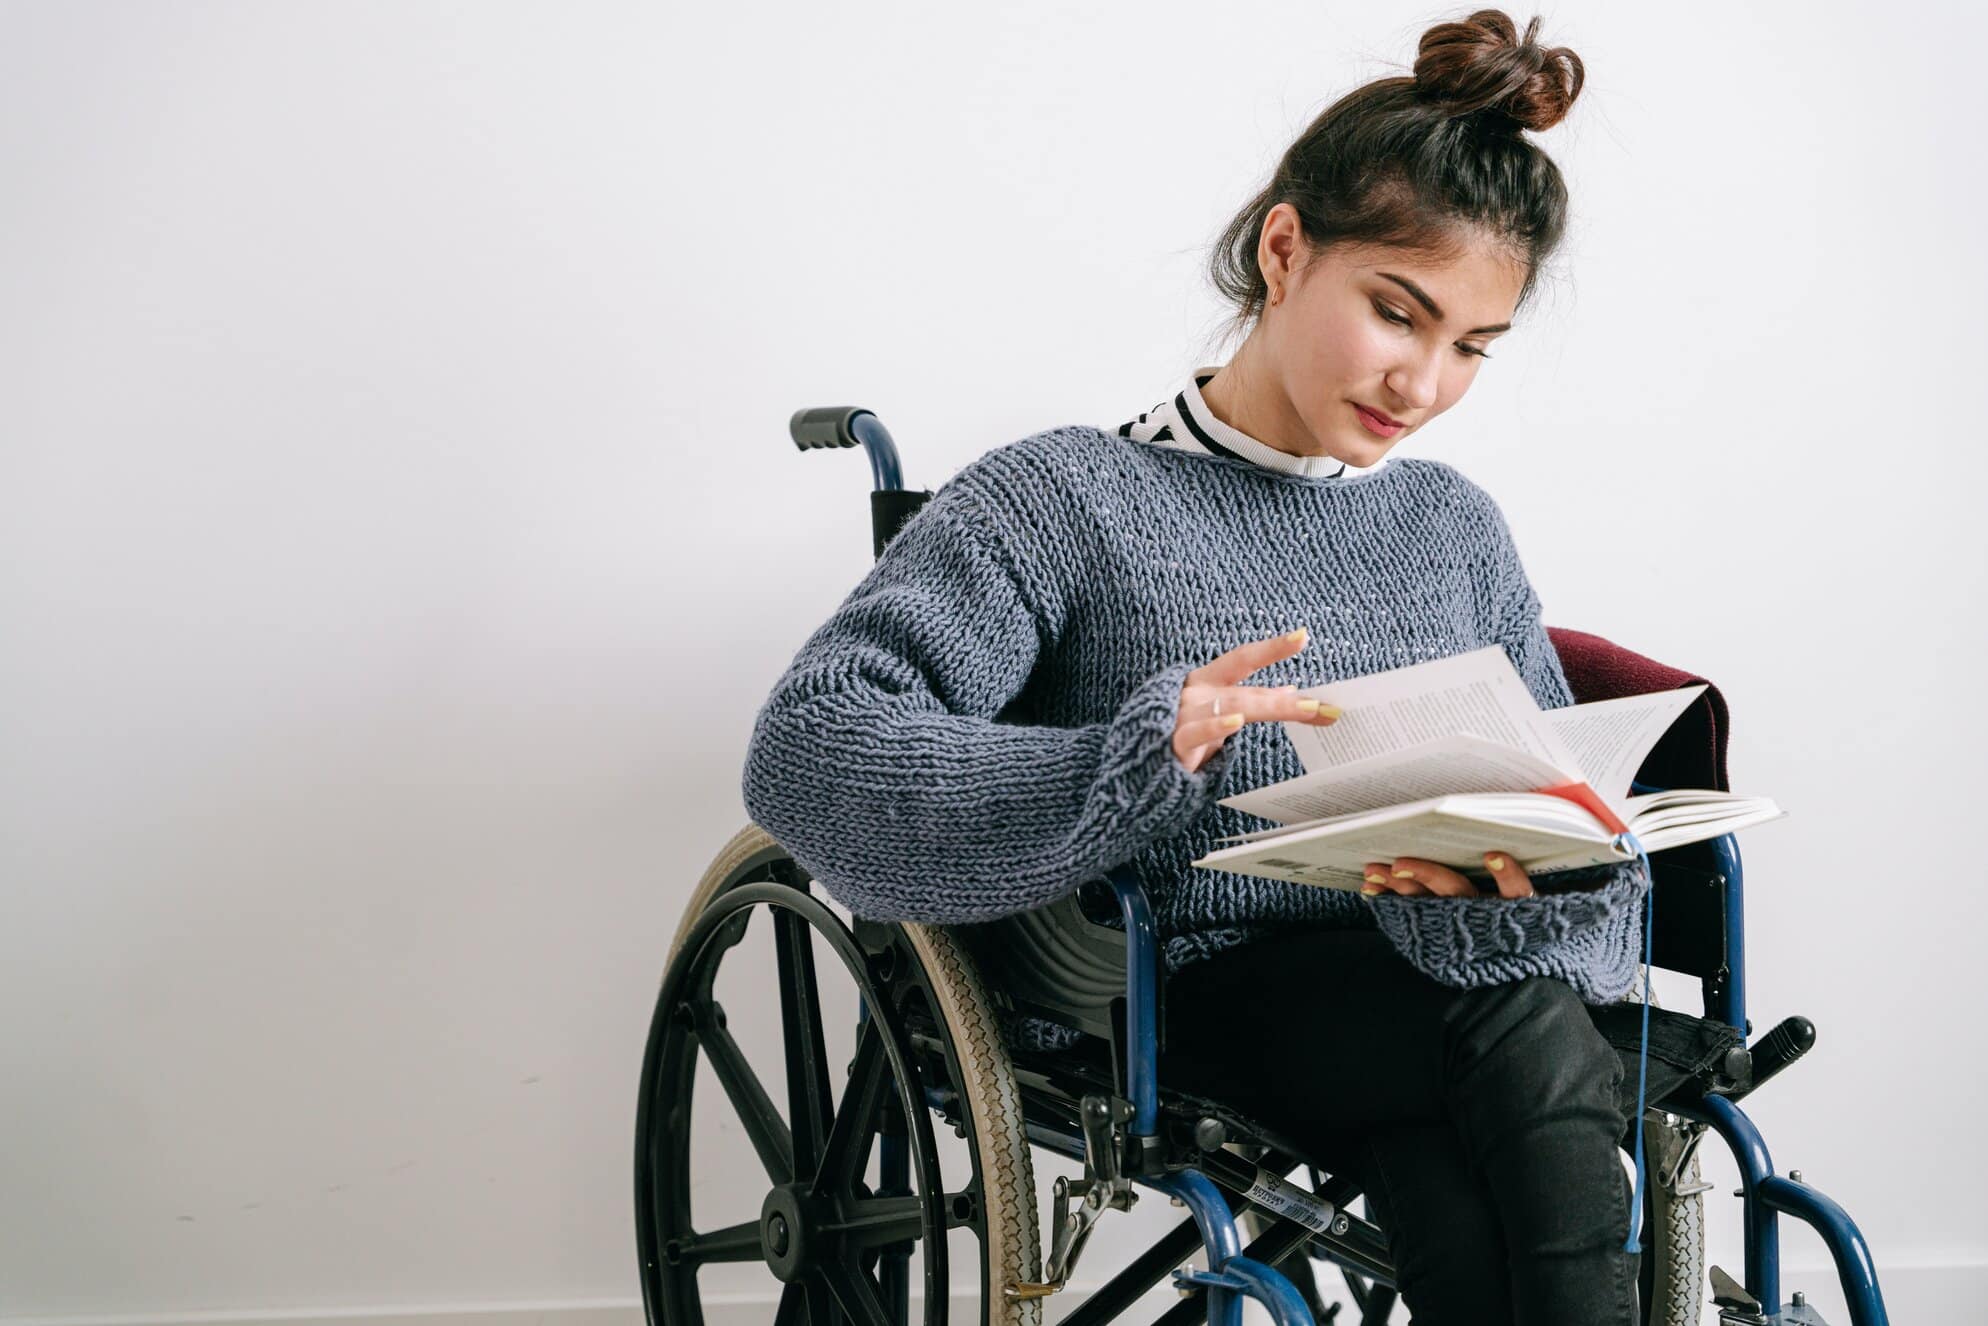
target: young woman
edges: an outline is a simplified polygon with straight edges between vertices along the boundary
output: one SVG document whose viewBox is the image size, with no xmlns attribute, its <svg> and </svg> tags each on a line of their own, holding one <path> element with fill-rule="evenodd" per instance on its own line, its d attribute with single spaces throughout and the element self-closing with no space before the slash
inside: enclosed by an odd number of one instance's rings
<svg viewBox="0 0 1988 1326">
<path fill-rule="evenodd" d="M 1191 868 L 1219 837 L 1261 825 L 1217 799 L 1303 772 L 1278 723 L 1334 721 L 1294 689 L 1501 644 L 1544 708 L 1573 701 L 1498 504 L 1449 464 L 1390 452 L 1462 398 L 1563 233 L 1566 191 L 1556 166 L 1523 136 L 1560 121 L 1582 87 L 1581 61 L 1486 9 L 1424 35 L 1413 76 L 1378 80 L 1328 107 L 1287 152 L 1268 186 L 1227 228 L 1212 269 L 1248 335 L 1226 366 L 1195 371 L 1170 399 L 1115 430 L 1072 424 L 996 448 L 945 482 L 796 656 L 757 717 L 742 778 L 747 811 L 854 914 L 883 920 L 970 923 L 1045 904 L 1129 861 L 1152 897 L 1169 978 L 1163 1081 L 1227 1099 L 1315 1148 L 1314 1159 L 1363 1182 L 1386 1229 L 1416 1324 L 1628 1326 L 1637 1316 L 1618 1058 L 1582 1007 L 1620 997 L 1634 980 L 1642 863 L 1532 877 L 1498 852 L 1475 878 L 1422 859 L 1371 862 L 1365 896 Z M 1018 1044 L 1054 1047 L 1075 1033 L 1035 1021 L 1010 1028 Z"/>
</svg>

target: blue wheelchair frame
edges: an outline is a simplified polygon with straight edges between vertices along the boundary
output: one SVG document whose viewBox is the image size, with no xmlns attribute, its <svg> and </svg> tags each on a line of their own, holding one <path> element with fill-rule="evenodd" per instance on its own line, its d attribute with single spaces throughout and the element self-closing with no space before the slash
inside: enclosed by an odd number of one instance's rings
<svg viewBox="0 0 1988 1326">
<path fill-rule="evenodd" d="M 1722 1095 L 1706 1094 L 1697 1106 L 1672 1110 L 1711 1127 L 1726 1141 L 1740 1167 L 1743 1183 L 1746 1292 L 1757 1309 L 1749 1314 L 1764 1322 L 1789 1324 L 1821 1320 L 1803 1304 L 1781 1304 L 1777 1215 L 1786 1213 L 1812 1226 L 1832 1253 L 1854 1326 L 1885 1326 L 1888 1321 L 1869 1247 L 1854 1222 L 1839 1204 L 1800 1180 L 1798 1173 L 1778 1176 L 1760 1132 L 1739 1106 Z M 1279 1271 L 1240 1258 L 1231 1210 L 1211 1182 L 1192 1172 L 1151 1184 L 1186 1201 L 1200 1225 L 1211 1271 L 1182 1276 L 1210 1286 L 1209 1326 L 1241 1326 L 1239 1292 L 1260 1299 L 1281 1326 L 1311 1326 L 1313 1320 L 1295 1288 Z M 1120 867 L 1106 873 L 1120 904 L 1128 941 L 1126 1076 L 1135 1112 L 1128 1128 L 1134 1136 L 1152 1136 L 1158 1119 L 1156 992 L 1160 958 L 1148 898 L 1130 870 Z M 1730 975 L 1718 1008 L 1705 1010 L 1745 1035 L 1751 1027 L 1745 1016 L 1741 865 L 1734 835 L 1715 840 L 1726 888 L 1725 956 Z M 1637 793 L 1660 790 L 1636 783 Z"/>
<path fill-rule="evenodd" d="M 1716 1131 L 1732 1151 L 1742 1177 L 1745 1278 L 1742 1286 L 1713 1271 L 1714 1302 L 1722 1309 L 1721 1321 L 1749 1326 L 1805 1326 L 1823 1321 L 1806 1303 L 1781 1301 L 1778 1216 L 1789 1215 L 1810 1225 L 1830 1250 L 1854 1326 L 1889 1326 L 1869 1246 L 1842 1206 L 1801 1180 L 1799 1171 L 1777 1175 L 1765 1142 L 1754 1122 L 1726 1095 L 1708 1092 L 1695 1103 L 1667 1103 L 1665 1109 Z M 1178 1200 L 1191 1212 L 1201 1236 L 1209 1269 L 1176 1269 L 1175 1283 L 1206 1287 L 1209 1326 L 1241 1326 L 1241 1298 L 1262 1302 L 1279 1326 L 1316 1326 L 1304 1299 L 1283 1272 L 1244 1255 L 1233 1209 L 1207 1174 L 1191 1169 L 1130 1178 Z M 1157 1141 L 1160 1126 L 1158 1012 L 1161 960 L 1149 900 L 1130 868 L 1121 865 L 1104 874 L 1117 899 L 1127 944 L 1124 1077 L 1132 1113 L 1125 1128 L 1129 1138 Z M 903 490 L 896 446 L 875 414 L 855 407 L 824 407 L 796 412 L 789 431 L 800 449 L 863 446 L 872 465 L 875 550 L 877 554 L 930 493 Z M 1746 1016 L 1742 867 L 1733 834 L 1710 842 L 1723 884 L 1723 963 L 1720 980 L 1706 986 L 1704 1016 L 1732 1027 L 1743 1045 L 1752 1028 Z M 1766 1068 L 1749 1085 L 1755 1087 L 1806 1050 L 1814 1029 L 1796 1017 L 1747 1048 Z M 1081 1161 L 1088 1156 L 1084 1139 L 1033 1122 L 1027 1127 L 1031 1141 Z M 881 1182 L 900 1187 L 907 1181 L 903 1141 L 886 1136 L 880 1148 Z M 1637 782 L 1633 792 L 1662 790 Z"/>
</svg>

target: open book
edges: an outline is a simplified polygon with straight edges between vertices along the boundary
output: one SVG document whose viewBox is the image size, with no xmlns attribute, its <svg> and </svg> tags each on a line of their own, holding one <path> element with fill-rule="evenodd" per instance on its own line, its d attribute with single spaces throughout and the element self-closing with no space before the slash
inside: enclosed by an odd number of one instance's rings
<svg viewBox="0 0 1988 1326">
<path fill-rule="evenodd" d="M 1617 834 L 1632 831 L 1648 852 L 1716 837 L 1787 814 L 1767 798 L 1703 789 L 1678 789 L 1628 796 L 1636 770 L 1670 725 L 1707 688 L 1701 685 L 1541 711 L 1501 645 L 1445 658 L 1298 691 L 1341 707 L 1344 716 L 1329 725 L 1282 724 L 1306 771 L 1302 776 L 1222 799 L 1220 803 L 1272 820 L 1276 826 L 1221 839 L 1232 844 L 1195 859 L 1195 866 L 1308 884 L 1359 890 L 1365 863 L 1411 855 L 1485 879 L 1484 854 L 1507 852 L 1531 875 L 1635 858 Z"/>
</svg>

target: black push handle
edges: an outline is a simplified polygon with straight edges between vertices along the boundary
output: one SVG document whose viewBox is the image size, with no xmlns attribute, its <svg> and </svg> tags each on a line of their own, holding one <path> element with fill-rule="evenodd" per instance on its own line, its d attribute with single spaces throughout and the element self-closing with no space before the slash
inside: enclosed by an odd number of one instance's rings
<svg viewBox="0 0 1988 1326">
<path fill-rule="evenodd" d="M 1816 1028 L 1808 1018 L 1797 1015 L 1786 1019 L 1763 1037 L 1752 1049 L 1752 1087 L 1756 1089 L 1805 1054 L 1815 1044 Z"/>
<path fill-rule="evenodd" d="M 884 547 L 932 494 L 903 488 L 897 451 L 887 429 L 872 411 L 854 406 L 807 407 L 795 412 L 790 421 L 790 436 L 800 450 L 863 446 L 869 456 L 873 474 L 872 511 L 874 555 L 881 558 Z"/>
<path fill-rule="evenodd" d="M 856 446 L 860 440 L 851 426 L 857 416 L 872 414 L 868 410 L 853 406 L 806 407 L 795 412 L 790 421 L 790 435 L 800 450 L 837 447 L 844 448 Z"/>
<path fill-rule="evenodd" d="M 790 435 L 799 449 L 864 447 L 870 459 L 875 491 L 901 490 L 902 482 L 897 451 L 888 431 L 872 410 L 854 406 L 807 407 L 795 412 L 790 421 Z"/>
</svg>

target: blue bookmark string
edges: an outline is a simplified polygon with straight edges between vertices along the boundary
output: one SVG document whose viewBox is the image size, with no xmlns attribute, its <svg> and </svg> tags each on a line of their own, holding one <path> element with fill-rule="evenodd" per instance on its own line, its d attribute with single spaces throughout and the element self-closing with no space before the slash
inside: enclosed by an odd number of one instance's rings
<svg viewBox="0 0 1988 1326">
<path fill-rule="evenodd" d="M 1629 1231 L 1623 1250 L 1630 1252 L 1640 1251 L 1640 1242 L 1643 1196 L 1647 1179 L 1644 1133 L 1644 1118 L 1647 1105 L 1647 1073 L 1651 992 L 1653 984 L 1651 966 L 1653 948 L 1654 882 L 1647 853 L 1634 833 L 1623 831 L 1615 840 L 1616 848 L 1632 850 L 1640 856 L 1649 883 L 1644 921 L 1643 988 L 1636 1110 L 1635 1114 L 1636 1136 L 1634 1154 L 1635 1178 L 1630 1214 Z"/>
</svg>

